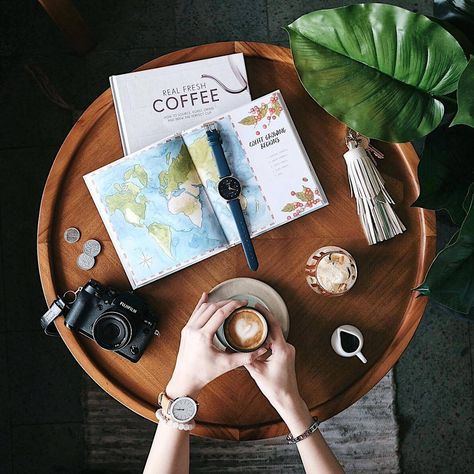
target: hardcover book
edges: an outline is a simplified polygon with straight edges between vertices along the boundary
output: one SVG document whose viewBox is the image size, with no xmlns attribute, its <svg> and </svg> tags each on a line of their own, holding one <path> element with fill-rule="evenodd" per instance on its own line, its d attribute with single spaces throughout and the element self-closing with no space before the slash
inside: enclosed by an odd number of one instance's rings
<svg viewBox="0 0 474 474">
<path fill-rule="evenodd" d="M 242 52 L 229 55 L 109 77 L 124 153 L 128 155 L 176 132 L 196 125 L 210 118 L 249 102 L 251 99 L 248 86 L 244 58 Z"/>
<path fill-rule="evenodd" d="M 137 288 L 225 250 L 239 243 L 239 235 L 228 205 L 218 193 L 218 171 L 206 134 L 206 124 L 202 124 L 179 134 L 169 137 L 86 175 L 84 179 L 105 225 L 133 288 Z M 223 148 L 232 173 L 242 184 L 241 204 L 250 233 L 253 237 L 300 217 L 327 204 L 325 195 L 296 130 L 280 92 L 276 91 L 209 121 L 220 131 Z"/>
</svg>

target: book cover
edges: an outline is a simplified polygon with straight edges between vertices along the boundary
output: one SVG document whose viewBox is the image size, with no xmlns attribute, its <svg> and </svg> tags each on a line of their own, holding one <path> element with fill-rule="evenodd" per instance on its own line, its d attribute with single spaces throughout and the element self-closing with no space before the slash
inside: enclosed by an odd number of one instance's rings
<svg viewBox="0 0 474 474">
<path fill-rule="evenodd" d="M 205 123 L 179 134 L 169 137 L 86 175 L 84 178 L 130 281 L 133 288 L 137 288 L 206 258 L 239 243 L 238 231 L 227 204 L 219 195 L 217 189 L 219 178 L 215 161 L 207 140 Z M 226 156 L 233 174 L 242 184 L 241 204 L 250 233 L 253 237 L 327 205 L 326 197 L 299 137 L 280 92 L 276 91 L 210 121 L 220 130 Z"/>
<path fill-rule="evenodd" d="M 128 155 L 176 132 L 187 129 L 208 119 L 233 109 L 251 101 L 244 59 L 242 52 L 229 55 L 109 77 L 124 153 Z"/>
</svg>

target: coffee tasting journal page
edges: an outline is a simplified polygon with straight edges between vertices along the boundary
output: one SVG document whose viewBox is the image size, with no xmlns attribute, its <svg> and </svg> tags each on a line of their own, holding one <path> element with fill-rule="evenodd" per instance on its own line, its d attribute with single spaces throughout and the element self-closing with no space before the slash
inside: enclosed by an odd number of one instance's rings
<svg viewBox="0 0 474 474">
<path fill-rule="evenodd" d="M 217 166 L 206 135 L 206 123 L 169 137 L 88 174 L 84 178 L 133 288 L 137 288 L 206 258 L 239 243 L 238 231 L 227 203 L 218 193 L 217 185 L 219 181 Z M 212 120 L 222 136 L 223 148 L 232 173 L 242 183 L 241 205 L 252 237 L 267 231 L 326 205 L 327 200 L 295 128 L 280 91 L 276 91 Z"/>
</svg>

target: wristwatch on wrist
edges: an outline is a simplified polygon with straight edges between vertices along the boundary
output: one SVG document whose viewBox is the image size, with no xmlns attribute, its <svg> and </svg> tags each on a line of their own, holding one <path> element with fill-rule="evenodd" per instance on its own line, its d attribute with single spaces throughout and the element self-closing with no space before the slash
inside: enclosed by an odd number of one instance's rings
<svg viewBox="0 0 474 474">
<path fill-rule="evenodd" d="M 163 415 L 167 418 L 178 423 L 188 423 L 196 416 L 198 409 L 198 403 L 192 398 L 188 396 L 184 396 L 174 399 L 170 399 L 165 392 L 160 392 L 158 399 L 158 403 L 161 407 Z"/>
<path fill-rule="evenodd" d="M 241 185 L 237 178 L 233 177 L 222 147 L 222 142 L 219 131 L 213 126 L 208 126 L 206 133 L 208 141 L 216 161 L 220 180 L 218 184 L 218 191 L 221 197 L 226 200 L 236 224 L 239 235 L 249 268 L 255 272 L 258 268 L 258 262 L 241 206 L 239 198 L 241 191 Z"/>
</svg>

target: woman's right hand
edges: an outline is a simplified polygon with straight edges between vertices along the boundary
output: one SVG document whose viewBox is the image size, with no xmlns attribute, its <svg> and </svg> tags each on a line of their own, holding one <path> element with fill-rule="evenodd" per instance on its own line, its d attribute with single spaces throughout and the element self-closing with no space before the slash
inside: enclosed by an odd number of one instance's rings
<svg viewBox="0 0 474 474">
<path fill-rule="evenodd" d="M 269 401 L 279 412 L 290 404 L 300 403 L 301 399 L 298 389 L 295 368 L 295 347 L 285 341 L 280 325 L 272 313 L 264 307 L 260 305 L 256 307 L 266 318 L 269 324 L 269 336 L 265 345 L 271 350 L 271 355 L 267 358 L 262 357 L 245 366 L 248 371 L 262 392 Z"/>
<path fill-rule="evenodd" d="M 292 433 L 302 433 L 312 424 L 313 419 L 304 400 L 300 396 L 297 384 L 295 365 L 295 347 L 285 341 L 280 325 L 272 313 L 259 304 L 257 309 L 264 314 L 269 324 L 269 336 L 266 345 L 271 351 L 271 355 L 265 359 L 264 355 L 245 366 L 261 391 L 283 419 Z"/>
</svg>

